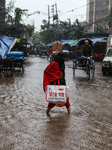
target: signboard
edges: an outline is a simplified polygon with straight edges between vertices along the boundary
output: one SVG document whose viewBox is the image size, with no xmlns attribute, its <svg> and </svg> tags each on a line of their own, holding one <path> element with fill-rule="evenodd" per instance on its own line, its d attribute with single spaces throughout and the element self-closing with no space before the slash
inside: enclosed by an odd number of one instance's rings
<svg viewBox="0 0 112 150">
<path fill-rule="evenodd" d="M 61 51 L 62 51 L 62 44 L 59 42 L 55 42 L 53 45 L 53 51 L 57 53 Z"/>
</svg>

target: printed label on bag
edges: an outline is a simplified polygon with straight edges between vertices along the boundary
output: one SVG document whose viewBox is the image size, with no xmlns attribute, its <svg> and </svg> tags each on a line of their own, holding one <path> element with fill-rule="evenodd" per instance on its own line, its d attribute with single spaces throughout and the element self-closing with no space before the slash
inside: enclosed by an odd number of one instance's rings
<svg viewBox="0 0 112 150">
<path fill-rule="evenodd" d="M 66 103 L 67 99 L 67 86 L 60 86 L 48 85 L 47 88 L 46 96 L 46 100 L 47 102 L 56 103 Z"/>
</svg>

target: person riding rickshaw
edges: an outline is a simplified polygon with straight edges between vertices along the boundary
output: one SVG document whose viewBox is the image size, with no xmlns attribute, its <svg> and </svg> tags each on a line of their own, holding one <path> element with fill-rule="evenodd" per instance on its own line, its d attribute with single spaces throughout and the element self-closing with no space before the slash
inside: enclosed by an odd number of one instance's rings
<svg viewBox="0 0 112 150">
<path fill-rule="evenodd" d="M 93 61 L 92 56 L 93 56 L 92 47 L 92 41 L 91 41 L 87 39 L 83 39 L 79 41 L 77 48 L 75 61 L 79 63 L 81 65 L 83 65 L 87 62 L 85 60 L 90 57 L 90 62 L 92 65 Z"/>
<path fill-rule="evenodd" d="M 89 75 L 89 79 L 90 79 L 90 75 L 92 71 L 92 76 L 94 76 L 95 67 L 93 63 L 94 62 L 93 59 L 92 43 L 92 41 L 88 39 L 82 39 L 78 42 L 76 56 L 75 60 L 73 60 L 73 76 L 75 76 L 75 69 L 78 69 L 80 67 L 81 70 L 85 70 L 87 75 Z"/>
</svg>

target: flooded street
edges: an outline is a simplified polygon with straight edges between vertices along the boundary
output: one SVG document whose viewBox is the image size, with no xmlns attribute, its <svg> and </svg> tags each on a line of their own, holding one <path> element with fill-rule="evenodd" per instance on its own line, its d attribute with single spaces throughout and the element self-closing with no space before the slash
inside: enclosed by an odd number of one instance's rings
<svg viewBox="0 0 112 150">
<path fill-rule="evenodd" d="M 49 63 L 46 58 L 43 58 L 31 56 L 27 58 L 25 65 L 25 70 L 24 74 L 17 71 L 13 77 L 0 77 L 0 150 L 112 150 L 112 75 L 103 76 L 101 70 L 100 62 L 96 64 L 95 78 L 88 81 L 83 71 L 76 70 L 76 77 L 73 79 L 72 61 L 67 61 L 65 73 L 67 85 L 69 86 L 69 91 L 71 107 L 72 114 L 68 115 L 67 111 L 65 107 L 60 108 L 54 107 L 51 111 L 49 116 L 46 115 L 47 102 L 45 100 L 45 95 L 43 91 L 43 71 Z"/>
</svg>

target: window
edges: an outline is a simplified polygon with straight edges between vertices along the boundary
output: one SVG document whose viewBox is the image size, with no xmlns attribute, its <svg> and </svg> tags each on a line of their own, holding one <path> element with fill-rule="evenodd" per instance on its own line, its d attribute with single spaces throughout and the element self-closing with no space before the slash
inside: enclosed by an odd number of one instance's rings
<svg viewBox="0 0 112 150">
<path fill-rule="evenodd" d="M 108 57 L 112 57 L 112 49 L 109 49 L 107 55 Z"/>
</svg>

